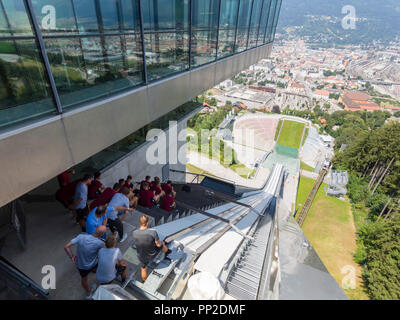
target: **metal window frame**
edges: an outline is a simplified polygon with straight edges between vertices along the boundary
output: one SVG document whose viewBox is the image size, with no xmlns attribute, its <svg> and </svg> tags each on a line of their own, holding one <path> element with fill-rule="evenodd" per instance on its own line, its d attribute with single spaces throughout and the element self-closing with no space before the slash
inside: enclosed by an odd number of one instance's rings
<svg viewBox="0 0 400 320">
<path fill-rule="evenodd" d="M 268 28 L 269 16 L 271 8 L 272 2 L 275 0 L 269 0 L 269 4 L 268 13 L 266 25 L 264 33 L 263 42 L 263 44 L 266 44 L 266 35 Z"/>
<path fill-rule="evenodd" d="M 62 114 L 64 110 L 62 106 L 59 94 L 51 67 L 45 44 L 44 39 L 66 39 L 71 38 L 78 39 L 94 37 L 131 36 L 136 35 L 141 37 L 140 41 L 142 46 L 143 80 L 144 82 L 128 89 L 126 88 L 120 91 L 130 90 L 150 83 L 148 75 L 146 56 L 145 34 L 162 33 L 173 33 L 178 31 L 175 29 L 169 30 L 169 29 L 153 31 L 152 30 L 144 31 L 143 8 L 143 2 L 148 0 L 137 0 L 137 7 L 139 17 L 138 30 L 134 29 L 130 30 L 121 29 L 121 25 L 116 31 L 106 32 L 80 33 L 67 34 L 64 30 L 62 35 L 57 33 L 49 34 L 43 33 L 40 29 L 39 23 L 31 0 L 24 0 L 26 11 L 32 26 L 33 35 L 14 35 L 0 36 L 0 40 L 35 40 L 40 51 L 41 58 L 50 86 L 50 91 L 55 104 L 57 114 Z M 189 52 L 188 57 L 188 69 L 182 70 L 164 77 L 152 80 L 151 83 L 163 80 L 171 76 L 201 67 L 217 61 L 268 44 L 265 42 L 268 25 L 268 19 L 264 34 L 264 41 L 259 45 L 258 37 L 259 37 L 261 26 L 259 25 L 257 32 L 257 40 L 255 48 L 249 48 L 250 27 L 252 22 L 252 18 L 255 0 L 252 0 L 250 14 L 247 29 L 247 38 L 246 47 L 243 51 L 237 52 L 238 47 L 237 43 L 239 24 L 239 17 L 241 6 L 244 0 L 237 0 L 236 17 L 234 24 L 226 28 L 220 28 L 221 16 L 222 0 L 218 0 L 218 16 L 216 30 L 216 43 L 215 58 L 210 62 L 194 67 L 192 63 L 192 44 L 193 30 L 192 26 L 193 16 L 193 0 L 189 0 L 188 11 L 188 30 L 184 30 L 184 33 L 188 34 L 188 48 Z M 232 52 L 219 58 L 218 56 L 219 52 L 220 30 L 234 30 L 234 40 Z M 259 23 L 261 22 L 262 12 L 267 0 L 263 0 L 261 12 L 259 18 Z M 73 11 L 75 22 L 77 24 L 75 10 L 73 5 Z M 278 1 L 280 0 L 270 0 L 269 12 L 273 1 Z M 82 107 L 82 103 L 77 103 L 76 108 Z M 276 26 L 272 25 L 272 31 L 276 31 Z M 282 5 L 282 1 L 280 1 L 279 13 Z M 95 4 L 99 0 L 94 0 Z M 273 22 L 276 20 L 274 15 Z M 276 18 L 278 20 L 279 12 Z"/>
<path fill-rule="evenodd" d="M 259 20 L 259 24 L 257 32 L 256 42 L 256 46 L 255 47 L 259 46 L 258 45 L 258 42 L 261 25 L 261 20 L 263 12 L 265 1 L 266 1 L 268 0 L 263 0 L 263 1 L 260 14 Z"/>
<path fill-rule="evenodd" d="M 235 35 L 234 39 L 233 54 L 237 53 L 236 52 L 236 46 L 237 34 L 239 19 L 239 14 L 240 10 L 241 0 L 238 0 L 238 5 L 236 17 Z"/>
<path fill-rule="evenodd" d="M 249 43 L 250 31 L 252 19 L 253 9 L 255 0 L 251 0 L 252 2 L 249 21 L 248 28 L 247 39 L 246 46 L 246 50 L 244 51 L 249 50 Z"/>
<path fill-rule="evenodd" d="M 217 29 L 216 40 L 215 61 L 218 59 L 218 55 L 219 39 L 220 21 L 221 13 L 221 4 L 222 0 L 219 0 L 218 9 Z"/>
<path fill-rule="evenodd" d="M 146 53 L 145 44 L 144 33 L 143 20 L 142 1 L 144 0 L 140 0 L 138 1 L 139 11 L 139 21 L 140 31 L 141 37 L 142 51 L 143 59 L 142 57 L 143 63 L 143 64 L 144 84 L 147 85 L 148 83 L 147 63 L 146 58 Z"/>
<path fill-rule="evenodd" d="M 34 34 L 38 43 L 39 49 L 40 49 L 44 65 L 50 83 L 51 89 L 56 106 L 57 110 L 57 114 L 61 114 L 63 112 L 61 103 L 59 95 L 56 86 L 52 71 L 50 65 L 47 53 L 41 32 L 38 23 L 36 19 L 35 12 L 31 0 L 26 0 L 27 13 L 30 20 L 32 24 L 34 30 Z"/>
<path fill-rule="evenodd" d="M 271 41 L 272 43 L 275 39 L 276 31 L 280 14 L 281 9 L 283 0 L 278 0 L 276 1 L 280 1 L 280 3 L 278 11 L 274 12 L 276 13 L 275 15 L 274 24 L 272 34 L 270 43 Z"/>
<path fill-rule="evenodd" d="M 270 20 L 268 16 L 266 31 L 265 30 L 264 44 L 267 40 L 267 43 L 270 43 L 269 39 L 271 39 L 268 36 L 269 26 Z M 271 0 L 270 5 L 269 11 L 269 15 L 271 14 L 272 4 L 273 2 L 274 4 L 274 10 L 276 10 L 276 4 L 277 0 Z M 274 17 L 273 15 L 272 19 L 272 23 L 273 23 Z M 272 31 L 272 28 L 271 29 Z"/>
</svg>

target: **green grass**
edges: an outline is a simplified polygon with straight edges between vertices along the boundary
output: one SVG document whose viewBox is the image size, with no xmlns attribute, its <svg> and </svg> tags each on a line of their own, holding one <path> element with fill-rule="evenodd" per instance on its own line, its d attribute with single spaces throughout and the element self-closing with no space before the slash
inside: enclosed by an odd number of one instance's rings
<svg viewBox="0 0 400 320">
<path fill-rule="evenodd" d="M 343 290 L 350 299 L 358 300 L 369 299 L 363 288 L 363 281 L 361 275 L 361 267 L 354 260 L 354 254 L 357 250 L 356 237 L 356 229 L 354 225 L 353 216 L 350 203 L 336 198 L 327 196 L 323 189 L 327 184 L 323 184 L 319 189 L 302 227 L 303 231 L 327 269 L 340 286 L 342 286 L 342 281 L 346 274 L 342 272 L 343 268 L 347 266 L 354 267 L 356 274 L 356 289 Z M 300 177 L 300 181 L 297 198 L 297 208 L 301 208 L 314 184 L 315 180 L 305 177 Z"/>
<path fill-rule="evenodd" d="M 293 121 L 285 120 L 283 123 L 282 129 L 277 143 L 281 145 L 299 149 L 303 132 L 305 124 Z"/>
<path fill-rule="evenodd" d="M 277 141 L 278 137 L 283 121 L 284 120 L 280 119 L 276 130 L 275 135 L 274 141 Z"/>
<path fill-rule="evenodd" d="M 300 169 L 303 170 L 311 172 L 315 171 L 314 170 L 314 168 L 313 168 L 302 161 L 301 161 L 300 165 Z"/>
<path fill-rule="evenodd" d="M 249 168 L 243 164 L 233 164 L 235 165 L 230 165 L 229 168 L 234 171 L 242 177 L 246 179 L 248 178 L 248 176 L 250 177 L 255 173 L 255 170 Z M 250 176 L 249 176 L 249 172 L 250 174 Z"/>
<path fill-rule="evenodd" d="M 219 178 L 209 172 L 195 166 L 191 164 L 186 164 L 186 170 L 194 174 L 200 174 L 215 178 Z M 200 181 L 204 178 L 200 177 Z M 191 174 L 190 176 L 192 176 Z M 194 176 L 193 177 L 194 179 Z"/>
</svg>

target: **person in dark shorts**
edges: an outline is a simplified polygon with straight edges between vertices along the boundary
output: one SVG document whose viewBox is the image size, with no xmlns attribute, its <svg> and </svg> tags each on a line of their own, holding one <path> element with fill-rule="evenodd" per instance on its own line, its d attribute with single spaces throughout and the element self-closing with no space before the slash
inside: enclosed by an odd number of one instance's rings
<svg viewBox="0 0 400 320">
<path fill-rule="evenodd" d="M 117 276 L 121 276 L 122 283 L 125 281 L 128 270 L 128 265 L 122 258 L 122 254 L 119 248 L 116 248 L 117 241 L 115 235 L 110 235 L 106 240 L 105 244 L 105 248 L 100 249 L 99 252 L 98 267 L 96 273 L 96 278 L 98 282 L 102 285 L 109 284 L 115 280 Z"/>
<path fill-rule="evenodd" d="M 113 233 L 118 232 L 119 237 L 119 241 L 122 242 L 127 239 L 127 234 L 123 232 L 123 226 L 122 222 L 126 217 L 129 212 L 133 212 L 134 210 L 133 208 L 129 208 L 130 206 L 129 196 L 131 192 L 128 188 L 123 188 L 121 192 L 114 195 L 112 199 L 109 204 L 110 207 L 123 207 L 128 208 L 122 211 L 115 210 L 107 212 L 108 225 Z M 122 215 L 122 218 L 118 217 Z"/>
<path fill-rule="evenodd" d="M 79 272 L 81 276 L 81 282 L 82 286 L 87 293 L 87 298 L 89 298 L 91 294 L 91 289 L 88 282 L 88 275 L 91 271 L 95 271 L 97 267 L 98 261 L 98 254 L 100 249 L 104 247 L 104 242 L 100 239 L 106 231 L 106 227 L 103 225 L 97 227 L 95 233 L 91 235 L 84 233 L 80 234 L 76 237 L 72 239 L 69 243 L 64 246 L 64 249 L 71 260 L 77 267 Z M 76 257 L 71 250 L 71 246 L 76 244 L 77 246 Z"/>
<path fill-rule="evenodd" d="M 144 215 L 139 218 L 140 228 L 133 231 L 133 240 L 137 249 L 138 256 L 140 263 L 141 271 L 141 275 L 144 282 L 148 278 L 147 269 L 147 265 L 157 256 L 160 251 L 164 252 L 167 254 L 171 252 L 167 247 L 164 241 L 160 241 L 159 237 L 156 231 L 153 229 L 148 228 L 149 224 L 149 220 L 147 216 Z"/>
<path fill-rule="evenodd" d="M 70 209 L 73 213 L 76 220 L 81 226 L 84 233 L 85 231 L 85 221 L 88 214 L 87 202 L 88 198 L 88 186 L 92 181 L 92 176 L 88 174 L 85 174 L 81 182 L 79 182 L 75 189 L 74 202 L 70 207 Z"/>
</svg>

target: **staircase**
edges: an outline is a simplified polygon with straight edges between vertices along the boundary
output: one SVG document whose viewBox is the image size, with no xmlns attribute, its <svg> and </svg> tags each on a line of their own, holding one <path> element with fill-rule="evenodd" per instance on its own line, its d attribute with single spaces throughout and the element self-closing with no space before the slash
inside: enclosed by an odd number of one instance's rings
<svg viewBox="0 0 400 320">
<path fill-rule="evenodd" d="M 220 199 L 217 199 L 211 196 L 207 193 L 205 188 L 196 184 L 173 184 L 174 188 L 177 193 L 176 200 L 185 203 L 189 204 L 197 209 L 205 211 L 210 209 L 221 205 L 226 203 Z M 177 205 L 177 208 L 169 212 L 161 209 L 155 206 L 151 208 L 146 208 L 139 205 L 137 208 L 138 211 L 151 217 L 154 219 L 154 226 L 156 226 L 176 220 L 197 213 L 196 211 L 186 209 Z M 183 185 L 189 186 L 191 190 L 188 192 L 182 190 Z"/>
<path fill-rule="evenodd" d="M 262 225 L 257 228 L 253 236 L 253 240 L 249 241 L 243 250 L 240 257 L 228 277 L 225 289 L 228 294 L 233 297 L 240 300 L 256 300 L 262 276 L 263 267 L 268 243 L 268 238 L 270 231 L 271 223 L 265 223 L 265 219 L 271 220 L 269 216 L 263 217 Z"/>
<path fill-rule="evenodd" d="M 305 219 L 314 199 L 319 189 L 319 188 L 323 181 L 328 170 L 322 169 L 311 191 L 310 192 L 306 201 L 302 207 L 300 213 L 299 213 L 297 221 L 301 227 L 304 222 Z"/>
</svg>

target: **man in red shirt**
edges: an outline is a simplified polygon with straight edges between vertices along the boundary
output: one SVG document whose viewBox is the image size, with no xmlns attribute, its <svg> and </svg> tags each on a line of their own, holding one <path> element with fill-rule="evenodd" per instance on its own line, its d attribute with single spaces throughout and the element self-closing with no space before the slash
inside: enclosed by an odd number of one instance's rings
<svg viewBox="0 0 400 320">
<path fill-rule="evenodd" d="M 67 186 L 69 183 L 70 185 L 70 179 L 69 174 L 75 174 L 75 170 L 74 169 L 70 169 L 70 170 L 65 171 L 59 175 L 57 176 L 58 182 L 60 186 L 60 188 Z"/>
<path fill-rule="evenodd" d="M 100 196 L 92 202 L 89 204 L 90 208 L 93 208 L 98 207 L 102 205 L 105 205 L 110 202 L 113 197 L 118 191 L 120 188 L 120 187 L 119 183 L 115 183 L 113 187 L 114 188 L 106 188 Z"/>
<path fill-rule="evenodd" d="M 162 188 L 166 194 L 169 191 L 171 191 L 173 197 L 175 198 L 176 194 L 176 192 L 175 192 L 173 187 L 172 184 L 171 180 L 168 180 L 167 183 L 162 185 Z"/>
<path fill-rule="evenodd" d="M 133 188 L 132 177 L 131 175 L 128 175 L 125 181 L 124 186 L 125 187 L 129 189 L 132 189 Z"/>
<path fill-rule="evenodd" d="M 81 177 L 68 184 L 62 187 L 56 192 L 55 196 L 58 201 L 66 208 L 67 208 L 73 203 L 74 199 L 75 190 L 78 183 L 82 181 Z"/>
<path fill-rule="evenodd" d="M 101 175 L 101 173 L 100 172 L 96 172 L 94 175 L 94 179 L 90 185 L 88 187 L 88 199 L 95 199 L 99 197 L 104 190 L 105 188 L 101 181 L 99 180 Z"/>
<path fill-rule="evenodd" d="M 149 190 L 149 185 L 147 182 L 143 182 L 143 187 L 139 194 L 139 203 L 141 206 L 151 208 L 156 201 L 157 197 L 155 196 L 153 191 Z"/>
<path fill-rule="evenodd" d="M 168 191 L 166 195 L 164 196 L 163 201 L 161 205 L 161 209 L 168 211 L 171 211 L 176 208 L 176 204 L 171 191 Z"/>
<path fill-rule="evenodd" d="M 120 188 L 118 192 L 119 192 L 120 194 L 125 187 L 125 179 L 119 179 L 118 183 L 119 183 Z"/>
<path fill-rule="evenodd" d="M 161 182 L 159 177 L 155 177 L 154 180 L 151 185 L 151 190 L 154 191 L 155 195 L 161 197 L 165 195 L 165 193 L 162 189 Z"/>
<path fill-rule="evenodd" d="M 150 176 L 146 176 L 145 179 L 146 180 L 141 181 L 140 188 L 142 191 L 144 183 L 147 182 L 147 183 L 150 189 L 151 185 L 151 180 L 150 182 L 151 177 Z"/>
</svg>

